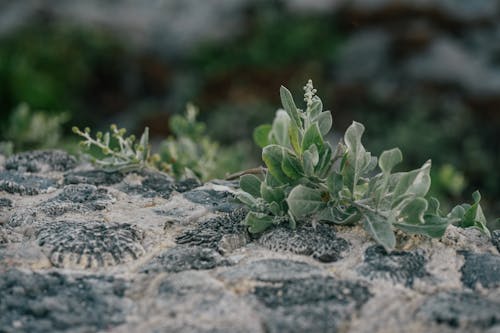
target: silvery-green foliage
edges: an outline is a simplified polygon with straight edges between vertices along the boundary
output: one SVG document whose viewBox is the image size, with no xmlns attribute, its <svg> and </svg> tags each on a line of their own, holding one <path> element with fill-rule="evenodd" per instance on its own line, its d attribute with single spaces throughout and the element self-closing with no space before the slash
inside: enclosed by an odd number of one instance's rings
<svg viewBox="0 0 500 333">
<path fill-rule="evenodd" d="M 425 162 L 421 168 L 406 172 L 392 172 L 402 160 L 402 153 L 397 147 L 383 152 L 378 159 L 370 154 L 362 144 L 362 136 L 365 130 L 362 124 L 355 122 L 346 130 L 343 141 L 334 150 L 326 138 L 332 126 L 332 114 L 324 110 L 310 79 L 304 88 L 305 110 L 298 109 L 288 89 L 281 87 L 280 92 L 283 110 L 278 110 L 272 125 L 260 125 L 254 132 L 254 141 L 263 148 L 262 155 L 267 171 L 262 179 L 254 175 L 245 175 L 240 178 L 241 191 L 237 197 L 251 209 L 245 220 L 251 233 L 259 233 L 270 227 L 287 222 L 292 229 L 298 221 L 308 220 L 318 222 L 323 221 L 345 225 L 361 223 L 370 236 L 389 251 L 396 247 L 395 228 L 406 232 L 438 237 L 443 235 L 448 225 L 452 223 L 462 227 L 475 227 L 487 233 L 486 220 L 479 204 L 480 194 L 475 192 L 473 205 L 464 204 L 456 207 L 448 214 L 440 212 L 438 199 L 427 197 L 431 182 L 430 176 L 431 160 Z"/>
<path fill-rule="evenodd" d="M 157 156 L 151 156 L 150 152 L 149 137 L 149 129 L 146 127 L 138 143 L 134 135 L 125 136 L 127 130 L 123 128 L 119 129 L 116 125 L 110 125 L 110 132 L 97 132 L 93 139 L 90 128 L 86 128 L 82 132 L 77 126 L 73 127 L 73 132 L 85 139 L 80 144 L 88 149 L 92 146 L 99 148 L 104 156 L 103 158 L 93 158 L 93 162 L 105 169 L 112 170 L 120 170 L 120 171 L 140 169 L 146 167 L 152 167 L 157 159 Z"/>
</svg>

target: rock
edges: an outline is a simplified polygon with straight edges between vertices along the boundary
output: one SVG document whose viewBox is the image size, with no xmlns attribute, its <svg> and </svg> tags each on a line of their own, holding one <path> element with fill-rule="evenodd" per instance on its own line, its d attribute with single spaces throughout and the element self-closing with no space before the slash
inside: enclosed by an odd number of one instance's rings
<svg viewBox="0 0 500 333">
<path fill-rule="evenodd" d="M 74 331 L 85 332 L 108 329 L 125 322 L 125 303 L 123 299 L 126 286 L 123 280 L 110 277 L 89 276 L 77 278 L 69 277 L 56 272 L 45 274 L 26 272 L 15 269 L 2 272 L 0 269 L 0 292 L 2 296 L 0 300 L 0 331 L 5 332 L 28 332 L 32 333 Z"/>
<path fill-rule="evenodd" d="M 66 171 L 75 167 L 76 165 L 76 158 L 63 151 L 57 150 L 41 150 L 39 151 L 30 151 L 16 154 L 7 159 L 4 167 L 8 170 L 13 170 L 23 172 L 28 172 L 35 173 L 53 171 Z"/>
<path fill-rule="evenodd" d="M 439 325 L 451 328 L 456 331 L 467 332 L 483 332 L 487 329 L 500 324 L 500 302 L 498 300 L 492 300 L 479 295 L 466 292 L 443 292 L 436 295 L 430 296 L 422 305 L 417 313 L 426 320 L 430 320 Z"/>
<path fill-rule="evenodd" d="M 423 278 L 429 275 L 425 268 L 426 260 L 423 254 L 419 252 L 394 251 L 389 254 L 387 254 L 383 247 L 376 245 L 366 249 L 364 257 L 364 263 L 357 269 L 361 274 L 371 279 L 379 278 L 392 280 L 394 282 L 403 284 L 408 287 L 412 287 L 416 278 Z"/>
<path fill-rule="evenodd" d="M 266 232 L 258 239 L 258 243 L 274 251 L 284 251 L 291 252 L 296 254 L 309 255 L 318 260 L 324 262 L 331 262 L 339 260 L 344 252 L 348 250 L 349 246 L 348 242 L 344 239 L 336 236 L 333 227 L 321 224 L 314 227 L 310 225 L 300 224 L 295 230 L 285 227 L 278 227 Z"/>
<path fill-rule="evenodd" d="M 98 186 L 99 185 L 112 185 L 121 182 L 125 176 L 121 173 L 116 171 L 114 172 L 108 172 L 101 170 L 87 170 L 85 171 L 70 171 L 64 175 L 64 184 L 89 184 Z"/>
<path fill-rule="evenodd" d="M 46 193 L 50 189 L 58 187 L 56 180 L 27 174 L 20 173 L 15 171 L 0 171 L 0 191 L 3 191 L 14 194 L 15 193 L 23 195 L 36 195 L 42 193 Z"/>
<path fill-rule="evenodd" d="M 460 252 L 465 257 L 465 262 L 460 270 L 462 274 L 461 280 L 466 287 L 474 289 L 480 284 L 483 288 L 494 288 L 500 286 L 500 256 L 487 253 L 482 254 L 480 253 L 474 253 L 465 251 Z"/>
<path fill-rule="evenodd" d="M 500 252 L 500 230 L 494 230 L 492 233 L 492 242 L 496 247 L 499 252 Z"/>
<path fill-rule="evenodd" d="M 79 222 L 75 221 L 58 221 L 45 224 L 36 229 L 35 234 L 38 244 L 42 246 L 50 261 L 55 267 L 70 268 L 92 268 L 112 266 L 135 260 L 146 253 L 141 243 L 144 237 L 144 232 L 136 226 L 125 224 L 107 223 L 96 221 Z"/>
<path fill-rule="evenodd" d="M 333 226 L 302 221 L 295 230 L 278 226 L 259 235 L 250 235 L 242 222 L 249 210 L 232 201 L 235 186 L 234 182 L 216 181 L 201 185 L 195 180 L 176 181 L 163 173 L 147 170 L 124 175 L 93 170 L 82 171 L 82 164 L 73 169 L 66 171 L 41 171 L 35 174 L 10 170 L 0 171 L 2 184 L 11 181 L 19 187 L 19 176 L 25 180 L 41 179 L 40 184 L 51 181 L 51 187 L 32 186 L 37 190 L 10 192 L 0 188 L 0 332 L 88 332 L 101 331 L 124 332 L 342 332 L 380 333 L 394 331 L 445 333 L 496 332 L 500 326 L 498 297 L 500 293 L 498 243 L 499 232 L 492 232 L 492 240 L 475 230 L 449 226 L 443 238 L 407 237 L 399 250 L 388 253 L 374 242 L 361 226 Z"/>
<path fill-rule="evenodd" d="M 212 269 L 219 266 L 225 266 L 231 264 L 228 260 L 224 258 L 216 251 L 210 248 L 177 246 L 175 247 L 164 251 L 154 258 L 140 270 L 142 272 L 147 273 L 170 272 L 175 273 L 187 270 L 203 270 Z"/>
</svg>

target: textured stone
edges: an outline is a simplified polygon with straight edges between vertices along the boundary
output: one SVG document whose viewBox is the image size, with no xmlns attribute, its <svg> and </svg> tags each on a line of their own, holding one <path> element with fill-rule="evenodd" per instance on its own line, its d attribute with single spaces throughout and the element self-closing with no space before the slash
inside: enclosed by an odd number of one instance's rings
<svg viewBox="0 0 500 333">
<path fill-rule="evenodd" d="M 91 268 L 111 266 L 134 260 L 143 255 L 145 251 L 141 243 L 144 237 L 143 231 L 134 225 L 126 224 L 107 223 L 96 221 L 79 222 L 75 221 L 57 221 L 43 225 L 37 230 L 35 235 L 39 244 L 44 250 L 52 264 L 57 267 L 86 269 Z"/>
<path fill-rule="evenodd" d="M 229 213 L 242 206 L 238 203 L 237 203 L 233 194 L 229 192 L 225 191 L 218 191 L 211 189 L 204 189 L 202 190 L 195 190 L 187 192 L 183 194 L 185 198 L 194 203 L 202 204 L 212 210 L 217 211 Z"/>
<path fill-rule="evenodd" d="M 147 273 L 170 272 L 179 272 L 187 270 L 203 270 L 212 269 L 218 266 L 225 266 L 231 264 L 228 260 L 224 258 L 216 251 L 210 248 L 177 246 L 161 253 L 153 259 L 141 269 L 141 272 Z"/>
<path fill-rule="evenodd" d="M 42 193 L 47 192 L 48 189 L 57 187 L 57 183 L 56 180 L 36 176 L 29 174 L 25 174 L 10 170 L 11 171 L 0 171 L 0 191 L 3 191 L 14 194 L 29 195 L 36 195 Z"/>
<path fill-rule="evenodd" d="M 395 282 L 403 284 L 408 287 L 412 287 L 416 278 L 423 278 L 429 275 L 425 268 L 426 260 L 422 253 L 416 252 L 393 251 L 388 255 L 382 246 L 376 245 L 366 249 L 364 258 L 364 262 L 358 269 L 359 273 L 371 279 L 381 278 L 384 279 L 389 279 Z"/>
<path fill-rule="evenodd" d="M 499 252 L 500 252 L 500 230 L 496 230 L 492 232 L 492 240 L 493 246 L 494 244 Z"/>
<path fill-rule="evenodd" d="M 0 198 L 0 208 L 7 208 L 12 207 L 12 200 L 11 200 L 7 198 Z"/>
<path fill-rule="evenodd" d="M 198 226 L 193 229 L 187 230 L 176 237 L 176 242 L 179 244 L 183 244 L 207 247 L 214 249 L 219 249 L 221 241 L 224 235 L 231 234 L 239 234 L 246 233 L 246 228 L 240 223 L 246 215 L 246 209 L 239 209 L 231 213 L 226 214 L 201 222 Z"/>
<path fill-rule="evenodd" d="M 223 272 L 220 273 L 219 277 L 234 283 L 243 280 L 252 280 L 266 282 L 281 282 L 290 280 L 310 278 L 309 277 L 323 274 L 322 270 L 318 267 L 304 262 L 292 260 L 280 259 L 264 259 L 249 262 L 243 265 L 236 267 L 232 267 Z"/>
<path fill-rule="evenodd" d="M 116 171 L 112 172 L 108 172 L 103 170 L 87 170 L 85 171 L 73 171 L 69 172 L 64 175 L 64 184 L 89 184 L 98 186 L 99 185 L 112 185 L 121 182 L 125 176 L 120 172 Z"/>
<path fill-rule="evenodd" d="M 322 224 L 315 226 L 308 224 L 301 224 L 294 230 L 284 226 L 272 229 L 264 234 L 259 238 L 258 243 L 274 251 L 284 251 L 291 252 L 296 254 L 309 255 L 318 260 L 324 262 L 331 262 L 339 260 L 342 256 L 343 252 L 347 251 L 349 247 L 349 243 L 344 239 L 336 236 L 334 229 L 330 226 Z"/>
<path fill-rule="evenodd" d="M 500 302 L 497 300 L 493 301 L 477 294 L 465 292 L 443 292 L 429 297 L 423 304 L 418 311 L 419 315 L 427 320 L 431 320 L 435 323 L 465 332 L 477 331 L 478 328 L 482 330 L 490 328 L 496 325 L 500 324 Z"/>
<path fill-rule="evenodd" d="M 31 333 L 54 332 L 87 332 L 108 329 L 125 321 L 125 303 L 123 299 L 126 286 L 122 280 L 107 277 L 89 276 L 78 278 L 71 278 L 58 273 L 41 274 L 37 273 L 29 273 L 14 269 L 0 273 L 0 332 L 15 333 L 27 332 Z"/>
<path fill-rule="evenodd" d="M 294 279 L 271 285 L 256 286 L 254 292 L 255 297 L 266 307 L 257 309 L 263 314 L 267 332 L 335 332 L 343 327 L 348 326 L 347 322 L 371 296 L 367 287 L 357 282 L 349 281 L 340 281 L 330 277 L 321 277 L 317 276 L 301 279 Z"/>
<path fill-rule="evenodd" d="M 500 286 L 500 256 L 487 253 L 475 253 L 463 251 L 464 252 L 459 252 L 465 257 L 465 262 L 460 270 L 462 274 L 461 280 L 464 285 L 469 288 L 476 288 L 478 284 L 485 288 L 494 288 Z"/>
<path fill-rule="evenodd" d="M 36 172 L 59 171 L 66 171 L 75 167 L 76 165 L 76 158 L 63 151 L 57 150 L 42 150 L 38 151 L 30 151 L 16 154 L 7 159 L 4 167 L 8 170 L 13 170 L 23 172 Z"/>
</svg>

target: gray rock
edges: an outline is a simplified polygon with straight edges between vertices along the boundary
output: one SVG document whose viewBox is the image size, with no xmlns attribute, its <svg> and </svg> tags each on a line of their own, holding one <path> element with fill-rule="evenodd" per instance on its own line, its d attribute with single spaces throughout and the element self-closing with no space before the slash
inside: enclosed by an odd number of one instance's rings
<svg viewBox="0 0 500 333">
<path fill-rule="evenodd" d="M 110 277 L 91 276 L 76 278 L 66 276 L 59 273 L 40 274 L 11 269 L 0 273 L 0 331 L 8 333 L 21 332 L 37 333 L 48 332 L 87 332 L 107 329 L 125 322 L 125 304 L 123 300 L 126 286 L 123 280 Z"/>
<path fill-rule="evenodd" d="M 0 208 L 7 208 L 12 207 L 12 200 L 11 200 L 7 198 L 0 198 Z"/>
<path fill-rule="evenodd" d="M 303 279 L 294 279 L 270 285 L 255 286 L 254 294 L 258 300 L 265 308 L 258 307 L 259 312 L 263 313 L 265 326 L 268 332 L 335 332 L 348 325 L 349 319 L 356 314 L 363 304 L 369 300 L 371 296 L 368 288 L 359 282 L 349 281 L 340 281 L 330 277 L 321 277 L 317 276 Z"/>
<path fill-rule="evenodd" d="M 349 249 L 349 243 L 344 239 L 336 236 L 335 232 L 333 227 L 328 225 L 320 224 L 315 227 L 309 224 L 299 224 L 295 230 L 283 226 L 272 229 L 261 236 L 258 240 L 259 244 L 274 251 L 284 251 L 304 255 L 309 255 L 318 260 L 324 262 L 331 262 L 336 261 L 342 258 L 343 253 Z"/>
<path fill-rule="evenodd" d="M 216 251 L 210 248 L 194 247 L 177 246 L 161 253 L 153 259 L 141 269 L 141 272 L 148 273 L 169 272 L 173 272 L 175 273 L 187 270 L 203 270 L 212 269 L 219 266 L 226 266 L 230 264 L 230 261 L 224 258 Z"/>
<path fill-rule="evenodd" d="M 185 231 L 175 238 L 178 244 L 182 244 L 207 247 L 214 249 L 219 249 L 221 241 L 224 235 L 233 234 L 244 234 L 247 232 L 245 227 L 240 222 L 245 218 L 247 211 L 241 208 L 231 213 L 222 215 L 202 222 L 196 227 Z"/>
<path fill-rule="evenodd" d="M 443 292 L 429 297 L 418 310 L 418 314 L 426 320 L 430 320 L 437 324 L 457 330 L 465 332 L 476 332 L 485 330 L 494 326 L 500 324 L 500 302 L 497 300 L 492 300 L 476 294 L 465 292 Z"/>
<path fill-rule="evenodd" d="M 460 270 L 462 274 L 461 280 L 466 287 L 474 289 L 480 284 L 484 288 L 494 288 L 500 286 L 500 256 L 487 253 L 475 253 L 464 251 L 460 253 L 465 257 L 465 262 Z"/>
<path fill-rule="evenodd" d="M 0 171 L 0 191 L 3 191 L 14 194 L 29 195 L 35 195 L 47 192 L 48 189 L 53 188 L 57 188 L 57 181 L 53 179 L 45 178 L 29 174 L 20 173 L 16 171 L 9 170 L 7 171 Z"/>
<path fill-rule="evenodd" d="M 492 240 L 493 246 L 494 244 L 499 252 L 500 252 L 500 230 L 494 230 L 492 233 Z"/>
<path fill-rule="evenodd" d="M 121 182 L 125 176 L 120 172 L 107 172 L 103 170 L 88 170 L 86 171 L 73 171 L 69 172 L 64 175 L 64 184 L 89 184 L 98 186 L 99 185 L 112 185 Z"/>
<path fill-rule="evenodd" d="M 400 283 L 408 287 L 412 287 L 416 278 L 423 278 L 430 275 L 425 269 L 425 265 L 427 261 L 422 253 L 418 252 L 394 251 L 388 255 L 382 246 L 376 245 L 366 249 L 364 257 L 364 262 L 358 269 L 360 274 L 371 279 L 375 279 L 380 278 L 385 279 L 389 279 L 397 283 Z"/>
<path fill-rule="evenodd" d="M 128 224 L 121 224 L 92 221 L 81 222 L 64 220 L 48 223 L 37 228 L 35 234 L 38 243 L 47 255 L 50 261 L 55 267 L 72 268 L 91 268 L 112 266 L 134 260 L 143 255 L 145 251 L 141 243 L 144 237 L 144 232 L 136 226 Z"/>
<path fill-rule="evenodd" d="M 184 193 L 184 197 L 190 201 L 194 203 L 201 204 L 205 206 L 214 211 L 226 212 L 227 213 L 231 212 L 240 207 L 241 207 L 241 204 L 237 203 L 235 199 L 234 195 L 229 192 L 225 191 L 218 191 L 211 189 L 205 189 L 201 190 L 194 190 Z"/>
<path fill-rule="evenodd" d="M 266 282 L 281 282 L 291 280 L 308 278 L 312 276 L 319 276 L 325 273 L 318 267 L 301 261 L 281 259 L 263 259 L 249 262 L 239 266 L 229 268 L 219 274 L 219 278 L 235 283 L 241 280 L 252 280 Z"/>
<path fill-rule="evenodd" d="M 16 154 L 7 159 L 4 167 L 8 170 L 13 170 L 23 172 L 30 172 L 34 173 L 38 172 L 59 171 L 66 171 L 75 167 L 76 165 L 76 158 L 63 151 L 57 150 L 42 150 L 38 151 L 30 151 Z"/>
</svg>

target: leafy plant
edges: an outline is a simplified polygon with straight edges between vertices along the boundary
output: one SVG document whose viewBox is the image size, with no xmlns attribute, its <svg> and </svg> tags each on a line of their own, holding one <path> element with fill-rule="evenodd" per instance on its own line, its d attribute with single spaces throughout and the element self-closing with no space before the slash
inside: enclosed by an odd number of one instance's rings
<svg viewBox="0 0 500 333">
<path fill-rule="evenodd" d="M 160 163 L 160 168 L 169 173 L 173 174 L 176 178 L 189 177 L 195 177 L 204 180 L 208 180 L 216 169 L 216 157 L 219 149 L 218 144 L 209 139 L 206 135 L 205 124 L 195 121 L 199 112 L 194 105 L 187 104 L 185 116 L 177 115 L 172 116 L 170 120 L 170 129 L 174 136 L 169 137 L 161 143 L 159 155 L 161 160 Z"/>
<path fill-rule="evenodd" d="M 10 141 L 16 151 L 24 150 L 46 148 L 52 148 L 59 145 L 62 134 L 62 125 L 69 119 L 68 114 L 64 113 L 56 115 L 51 115 L 41 111 L 32 110 L 27 104 L 22 103 L 12 113 L 7 123 L 4 136 L 7 141 Z"/>
<path fill-rule="evenodd" d="M 251 233 L 259 233 L 273 226 L 285 223 L 294 228 L 297 222 L 308 219 L 314 223 L 322 221 L 345 225 L 362 223 L 365 230 L 388 251 L 396 247 L 395 229 L 435 237 L 441 237 L 450 223 L 463 227 L 475 227 L 487 233 L 486 222 L 479 203 L 479 191 L 474 194 L 474 205 L 459 205 L 446 215 L 441 212 L 438 199 L 426 197 L 431 183 L 430 175 L 431 161 L 425 162 L 421 168 L 406 172 L 393 172 L 394 167 L 402 161 L 402 152 L 397 148 L 384 151 L 378 159 L 365 149 L 361 141 L 365 129 L 362 124 L 355 122 L 346 130 L 343 141 L 334 149 L 325 138 L 332 126 L 332 117 L 330 111 L 323 111 L 323 105 L 314 88 L 311 79 L 304 88 L 305 111 L 298 109 L 290 93 L 285 87 L 281 87 L 280 94 L 284 110 L 278 110 L 272 125 L 261 125 L 253 132 L 256 143 L 263 148 L 262 158 L 267 168 L 263 179 L 251 174 L 243 175 L 240 179 L 241 190 L 238 195 L 239 200 L 249 206 L 250 210 L 244 221 Z"/>
<path fill-rule="evenodd" d="M 114 124 L 110 126 L 110 132 L 97 132 L 95 138 L 92 138 L 90 128 L 85 128 L 83 132 L 76 126 L 72 128 L 74 133 L 86 139 L 80 144 L 90 150 L 91 146 L 98 147 L 104 156 L 103 158 L 93 157 L 92 161 L 105 169 L 112 170 L 117 170 L 124 171 L 137 169 L 141 169 L 145 167 L 154 167 L 159 157 L 155 155 L 151 156 L 149 141 L 149 129 L 146 127 L 138 143 L 133 135 L 126 137 L 126 129 L 122 128 L 120 129 Z"/>
</svg>

